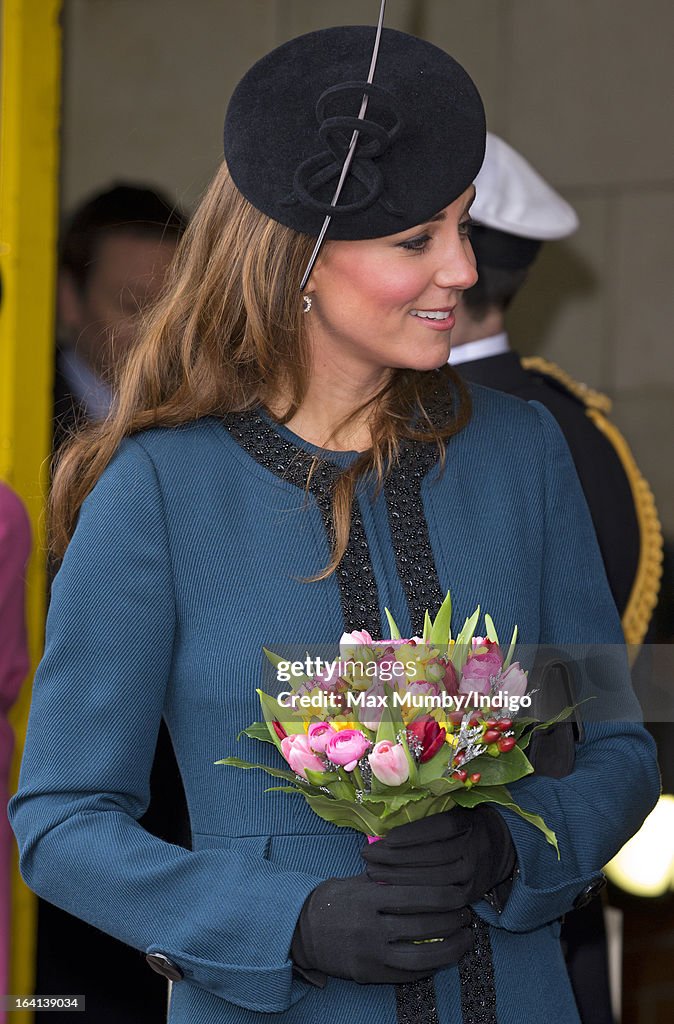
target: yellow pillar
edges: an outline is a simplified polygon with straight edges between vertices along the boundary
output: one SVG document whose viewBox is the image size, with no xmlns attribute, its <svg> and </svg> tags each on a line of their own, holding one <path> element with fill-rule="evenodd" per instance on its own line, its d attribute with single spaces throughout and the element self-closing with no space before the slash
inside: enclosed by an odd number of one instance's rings
<svg viewBox="0 0 674 1024">
<path fill-rule="evenodd" d="M 41 653 L 46 591 L 44 513 L 50 443 L 51 398 L 54 337 L 54 305 L 57 226 L 61 40 L 59 20 L 61 0 L 4 0 L 2 34 L 2 168 L 0 174 L 0 263 L 3 279 L 3 301 L 0 316 L 0 478 L 8 482 L 19 494 L 28 508 L 33 528 L 34 548 L 28 576 L 28 622 L 32 664 L 36 663 Z M 13 924 L 10 993 L 31 993 L 34 979 L 35 902 L 16 873 L 13 889 Z M 30 679 L 12 715 L 17 737 L 13 784 L 15 780 L 30 698 Z"/>
</svg>

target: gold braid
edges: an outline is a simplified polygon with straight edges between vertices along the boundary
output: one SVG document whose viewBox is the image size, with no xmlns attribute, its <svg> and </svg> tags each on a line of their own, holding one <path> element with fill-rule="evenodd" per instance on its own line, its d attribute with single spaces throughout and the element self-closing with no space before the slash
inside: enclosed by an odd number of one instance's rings
<svg viewBox="0 0 674 1024">
<path fill-rule="evenodd" d="M 627 645 L 641 645 L 645 636 L 657 601 L 662 573 L 663 549 L 663 535 L 653 494 L 648 483 L 641 473 L 629 445 L 620 430 L 606 417 L 611 408 L 611 400 L 605 395 L 575 380 L 556 364 L 539 357 L 522 358 L 525 369 L 547 375 L 558 381 L 586 406 L 586 414 L 612 445 L 621 462 L 631 488 L 640 535 L 640 548 L 637 569 L 627 604 L 622 616 L 622 625 Z"/>
</svg>

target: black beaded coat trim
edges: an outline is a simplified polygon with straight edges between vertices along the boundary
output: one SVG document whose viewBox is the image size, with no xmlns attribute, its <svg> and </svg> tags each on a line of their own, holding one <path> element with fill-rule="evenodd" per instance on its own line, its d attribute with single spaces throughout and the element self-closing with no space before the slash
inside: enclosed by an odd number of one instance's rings
<svg viewBox="0 0 674 1024">
<path fill-rule="evenodd" d="M 462 958 L 459 965 L 462 1016 L 463 1024 L 497 1024 L 496 1007 L 496 997 L 492 951 L 488 925 L 473 911 L 471 924 L 473 935 L 473 946 Z"/>
<path fill-rule="evenodd" d="M 436 1003 L 436 998 L 434 982 L 432 978 L 427 978 L 395 986 L 396 1000 L 397 1024 L 439 1024 Z"/>
<path fill-rule="evenodd" d="M 333 483 L 341 471 L 340 466 L 325 459 L 318 459 L 278 434 L 268 422 L 255 411 L 229 415 L 224 422 L 232 436 L 256 462 L 280 478 L 303 490 L 307 490 L 307 481 L 310 477 L 308 490 L 314 498 L 321 514 L 328 539 L 333 537 L 331 502 Z M 368 555 L 368 546 L 358 502 L 354 501 L 352 506 L 350 531 L 348 547 L 336 571 L 345 626 L 345 630 L 365 629 L 375 636 L 380 632 L 380 613 L 377 589 L 371 562 Z"/>
<path fill-rule="evenodd" d="M 400 448 L 398 465 L 386 480 L 385 493 L 389 522 L 398 573 L 406 594 L 414 634 L 422 635 L 425 609 L 432 613 L 440 607 L 445 596 L 441 589 L 435 566 L 423 505 L 421 490 L 422 481 L 438 460 L 437 448 L 433 445 L 404 441 Z"/>
<path fill-rule="evenodd" d="M 421 495 L 421 482 L 438 459 L 435 446 L 405 441 L 401 447 L 399 461 L 385 482 L 385 496 L 398 573 L 405 591 L 414 628 L 422 631 L 424 610 L 438 609 L 444 597 L 437 575 Z M 334 482 L 342 468 L 327 459 L 318 459 L 282 436 L 256 411 L 228 415 L 224 422 L 232 436 L 255 461 L 279 478 L 303 490 L 308 489 L 317 503 L 328 537 L 332 537 L 331 495 Z M 375 635 L 379 632 L 380 615 L 377 588 L 358 501 L 353 501 L 348 548 L 336 573 L 346 629 L 363 628 Z M 474 942 L 459 964 L 463 1024 L 497 1024 L 493 963 L 488 926 L 474 913 L 472 923 Z M 439 1024 L 433 978 L 395 986 L 397 1024 Z"/>
</svg>

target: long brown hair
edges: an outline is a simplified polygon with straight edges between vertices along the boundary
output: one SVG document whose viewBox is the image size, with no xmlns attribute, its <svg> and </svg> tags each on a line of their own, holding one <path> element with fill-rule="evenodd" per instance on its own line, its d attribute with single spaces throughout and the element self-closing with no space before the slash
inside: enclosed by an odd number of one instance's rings
<svg viewBox="0 0 674 1024">
<path fill-rule="evenodd" d="M 309 381 L 310 356 L 298 286 L 315 240 L 275 222 L 256 210 L 237 190 L 223 162 L 181 241 L 161 298 L 140 328 L 138 341 L 123 370 L 114 409 L 103 423 L 90 425 L 61 450 L 52 488 L 50 514 L 51 542 L 55 558 L 61 557 L 74 531 L 80 507 L 120 445 L 124 437 L 155 426 L 173 427 L 205 416 L 219 416 L 260 406 L 277 408 L 286 403 L 280 422 L 290 420 L 303 401 Z M 372 470 L 380 484 L 396 458 L 403 437 L 436 442 L 442 459 L 446 440 L 466 424 L 471 413 L 468 393 L 456 375 L 447 369 L 442 415 L 429 409 L 438 388 L 438 374 L 395 369 L 384 388 L 369 403 L 372 447 L 338 477 L 333 495 L 334 531 L 331 563 L 315 578 L 328 577 L 339 563 L 348 543 L 351 508 L 357 477 Z"/>
</svg>

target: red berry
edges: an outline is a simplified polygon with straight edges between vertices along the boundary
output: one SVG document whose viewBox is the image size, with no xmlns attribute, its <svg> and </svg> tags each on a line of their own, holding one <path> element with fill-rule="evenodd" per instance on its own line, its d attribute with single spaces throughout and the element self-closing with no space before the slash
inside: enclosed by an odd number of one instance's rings
<svg viewBox="0 0 674 1024">
<path fill-rule="evenodd" d="M 470 781 L 474 784 L 480 783 L 479 782 L 481 778 L 481 773 L 477 772 L 470 775 Z"/>
<path fill-rule="evenodd" d="M 513 723 L 511 719 L 506 718 L 499 721 L 496 726 L 501 732 L 506 732 L 512 728 Z"/>
<path fill-rule="evenodd" d="M 498 741 L 498 746 L 501 752 L 505 753 L 513 749 L 516 744 L 516 739 L 513 735 L 509 737 L 504 737 Z"/>
<path fill-rule="evenodd" d="M 490 719 L 485 722 L 485 724 L 486 728 L 491 729 L 497 728 L 498 726 L 498 721 L 494 719 Z"/>
<path fill-rule="evenodd" d="M 487 729 L 483 735 L 482 740 L 484 743 L 489 744 L 496 742 L 501 738 L 501 734 L 499 730 L 495 729 Z"/>
<path fill-rule="evenodd" d="M 458 769 L 453 773 L 459 781 L 465 783 L 468 777 L 468 773 L 462 769 Z"/>
<path fill-rule="evenodd" d="M 481 717 L 477 714 L 473 714 L 469 721 L 470 727 L 474 727 L 481 724 Z"/>
</svg>

